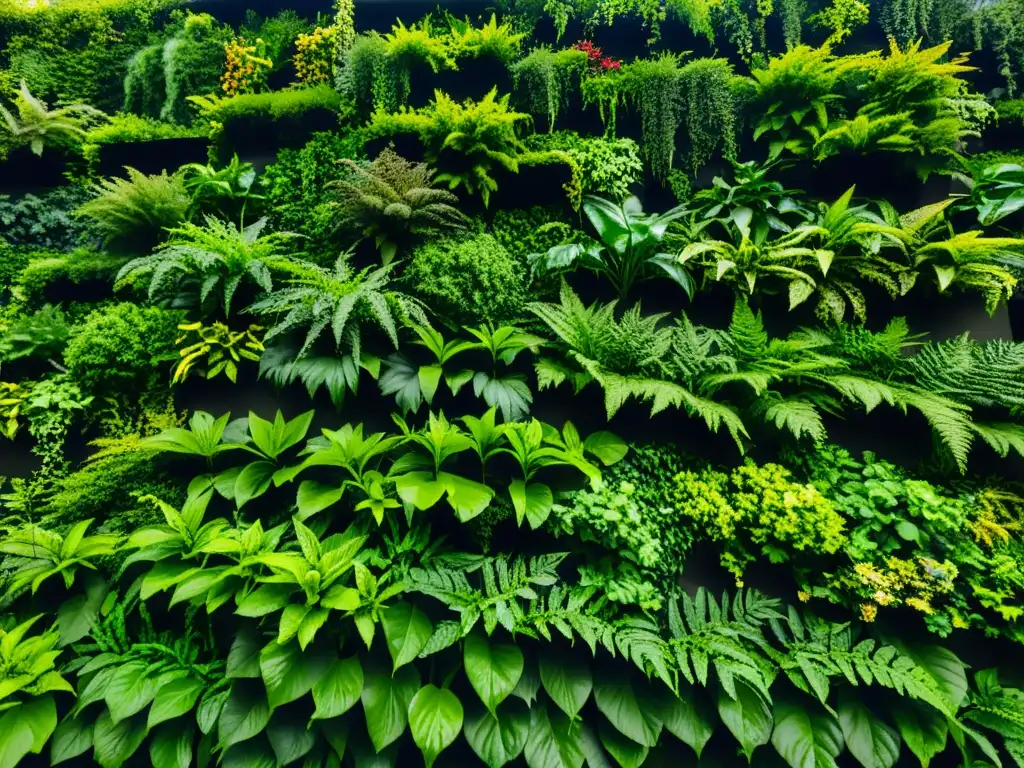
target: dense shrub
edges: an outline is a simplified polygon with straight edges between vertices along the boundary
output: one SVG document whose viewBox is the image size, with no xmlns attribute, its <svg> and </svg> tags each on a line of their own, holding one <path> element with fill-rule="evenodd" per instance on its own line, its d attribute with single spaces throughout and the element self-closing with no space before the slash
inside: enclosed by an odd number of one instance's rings
<svg viewBox="0 0 1024 768">
<path fill-rule="evenodd" d="M 465 325 L 475 325 L 485 322 L 502 322 L 512 320 L 520 313 L 525 298 L 526 270 L 493 236 L 483 234 L 467 239 L 436 240 L 419 247 L 412 253 L 404 278 L 412 293 L 426 302 L 448 321 Z"/>
<path fill-rule="evenodd" d="M 175 343 L 178 333 L 177 326 L 181 319 L 181 314 L 157 308 L 143 308 L 131 303 L 120 303 L 90 313 L 83 321 L 72 328 L 65 354 L 65 365 L 72 376 L 86 391 L 102 396 L 135 396 L 170 380 L 170 362 L 177 358 Z"/>
<path fill-rule="evenodd" d="M 297 246 L 311 252 L 321 250 L 331 240 L 337 225 L 337 213 L 327 204 L 330 198 L 328 183 L 342 178 L 346 172 L 341 160 L 364 157 L 362 139 L 357 131 L 345 133 L 320 132 L 315 134 L 301 149 L 286 148 L 279 151 L 276 162 L 265 168 L 261 181 L 264 189 L 266 208 L 274 225 L 280 229 L 303 234 L 310 239 Z"/>
<path fill-rule="evenodd" d="M 87 185 L 73 184 L 36 195 L 30 193 L 17 198 L 0 194 L 0 238 L 13 245 L 34 248 L 57 250 L 69 250 L 81 244 L 88 236 L 88 227 L 73 215 L 74 211 L 92 195 Z"/>
</svg>

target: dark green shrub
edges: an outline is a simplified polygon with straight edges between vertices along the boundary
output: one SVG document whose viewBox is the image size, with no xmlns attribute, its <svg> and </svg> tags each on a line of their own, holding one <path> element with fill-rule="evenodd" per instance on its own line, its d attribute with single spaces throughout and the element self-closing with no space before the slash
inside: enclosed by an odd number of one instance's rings
<svg viewBox="0 0 1024 768">
<path fill-rule="evenodd" d="M 184 502 L 184 490 L 165 469 L 158 455 L 134 446 L 134 450 L 104 451 L 77 470 L 59 479 L 41 510 L 55 524 L 70 524 L 85 519 L 95 519 L 102 522 L 103 529 L 115 532 L 130 532 L 139 526 L 159 522 L 154 518 L 158 513 L 151 503 L 138 501 L 140 496 L 151 494 L 176 505 Z M 130 444 L 128 437 L 117 440 L 101 440 L 103 444 L 112 443 Z M 137 443 L 142 439 L 132 435 Z"/>
<path fill-rule="evenodd" d="M 416 249 L 406 270 L 405 280 L 413 293 L 446 320 L 459 325 L 477 325 L 487 322 L 498 323 L 513 320 L 520 313 L 526 293 L 526 270 L 492 235 L 483 234 L 469 239 L 447 239 L 430 242 Z"/>
<path fill-rule="evenodd" d="M 72 328 L 65 354 L 65 364 L 73 378 L 86 390 L 97 395 L 110 396 L 116 394 L 130 397 L 146 391 L 159 383 L 166 383 L 170 375 L 169 362 L 178 358 L 175 342 L 178 335 L 177 326 L 182 317 L 179 313 L 151 307 L 143 308 L 131 303 L 120 303 L 90 313 L 83 321 Z"/>
<path fill-rule="evenodd" d="M 543 253 L 552 247 L 569 242 L 575 237 L 575 230 L 565 219 L 564 213 L 561 209 L 535 206 L 527 210 L 519 209 L 501 209 L 496 212 L 492 223 L 493 235 L 503 247 L 524 265 L 528 262 L 526 257 L 533 253 Z"/>
<path fill-rule="evenodd" d="M 88 228 L 85 223 L 73 216 L 72 212 L 92 196 L 87 186 L 77 184 L 62 187 L 36 195 L 28 194 L 15 198 L 0 194 L 0 238 L 12 245 L 34 248 L 58 250 L 69 250 L 81 244 L 87 233 Z"/>
<path fill-rule="evenodd" d="M 335 227 L 336 214 L 328 206 L 327 184 L 343 177 L 346 173 L 340 160 L 364 158 L 362 136 L 357 132 L 341 133 L 321 132 L 315 134 L 304 147 L 297 149 L 284 149 L 279 152 L 276 163 L 267 166 L 262 177 L 265 197 L 265 206 L 276 228 L 306 235 L 310 240 L 299 246 L 311 251 L 328 240 Z"/>
<path fill-rule="evenodd" d="M 12 246 L 0 237 L 0 288 L 4 297 L 8 294 L 9 290 L 14 284 L 17 277 L 29 262 L 30 257 L 29 252 L 25 249 Z"/>
</svg>

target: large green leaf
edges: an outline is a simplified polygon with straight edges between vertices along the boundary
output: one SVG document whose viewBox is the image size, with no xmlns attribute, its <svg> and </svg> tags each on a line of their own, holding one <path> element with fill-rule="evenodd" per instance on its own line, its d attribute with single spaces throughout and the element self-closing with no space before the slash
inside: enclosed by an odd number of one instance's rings
<svg viewBox="0 0 1024 768">
<path fill-rule="evenodd" d="M 771 710 L 761 695 L 743 681 L 737 679 L 735 686 L 737 696 L 734 700 L 722 688 L 718 692 L 718 712 L 723 722 L 738 741 L 745 756 L 750 761 L 756 748 L 767 743 L 771 737 L 773 722 Z"/>
<path fill-rule="evenodd" d="M 594 455 L 606 466 L 612 465 L 623 459 L 629 451 L 628 445 L 617 435 L 609 431 L 598 431 L 589 435 L 584 442 L 584 449 Z"/>
<path fill-rule="evenodd" d="M 840 724 L 847 747 L 851 755 L 865 768 L 892 768 L 899 758 L 901 741 L 898 733 L 874 715 L 854 692 L 844 688 L 840 690 L 838 712 Z"/>
<path fill-rule="evenodd" d="M 193 748 L 194 723 L 166 723 L 160 726 L 151 740 L 149 747 L 150 758 L 153 768 L 189 768 L 192 762 Z"/>
<path fill-rule="evenodd" d="M 267 461 L 256 461 L 245 466 L 236 478 L 234 489 L 234 496 L 237 506 L 240 510 L 247 502 L 262 495 L 269 489 L 274 472 L 277 468 L 274 463 Z"/>
<path fill-rule="evenodd" d="M 66 718 L 58 724 L 53 734 L 51 745 L 51 765 L 55 765 L 83 754 L 93 747 L 93 736 L 94 726 L 91 721 L 83 721 L 80 716 Z"/>
<path fill-rule="evenodd" d="M 839 725 L 832 715 L 819 709 L 813 709 L 810 701 L 800 702 L 779 699 L 775 701 L 774 716 L 775 724 L 771 739 L 776 750 L 791 768 L 836 768 L 835 758 L 842 752 L 843 738 Z"/>
<path fill-rule="evenodd" d="M 218 725 L 219 746 L 224 749 L 249 739 L 264 731 L 270 719 L 270 709 L 266 699 L 257 686 L 243 682 L 235 682 L 220 714 Z"/>
<path fill-rule="evenodd" d="M 142 744 L 147 735 L 146 720 L 144 715 L 139 714 L 116 723 L 111 719 L 109 712 L 103 712 L 96 721 L 94 733 L 94 759 L 103 768 L 118 768 L 132 756 Z"/>
<path fill-rule="evenodd" d="M 431 473 L 423 471 L 417 471 L 404 474 L 395 478 L 396 491 L 401 499 L 421 511 L 427 510 L 436 505 L 446 491 L 446 486 L 434 478 Z"/>
<path fill-rule="evenodd" d="M 577 721 L 572 721 L 557 709 L 549 713 L 545 705 L 539 704 L 532 708 L 529 734 L 523 752 L 527 765 L 531 768 L 581 768 L 584 758 L 582 747 L 581 724 Z"/>
<path fill-rule="evenodd" d="M 409 705 L 420 688 L 420 675 L 413 665 L 407 665 L 398 669 L 393 676 L 385 670 L 366 671 L 364 687 L 361 696 L 369 735 L 375 749 L 379 752 L 399 738 L 406 729 Z"/>
<path fill-rule="evenodd" d="M 448 500 L 462 523 L 467 522 L 483 512 L 489 504 L 494 495 L 494 491 L 487 485 L 461 476 L 445 472 L 439 472 L 436 479 L 445 486 Z"/>
<path fill-rule="evenodd" d="M 622 734 L 617 728 L 602 722 L 599 732 L 601 743 L 607 751 L 621 768 L 639 768 L 644 762 L 648 756 L 649 748 L 636 742 Z"/>
<path fill-rule="evenodd" d="M 617 672 L 599 670 L 595 680 L 593 693 L 598 708 L 623 735 L 640 745 L 650 747 L 656 746 L 662 729 L 662 724 L 657 699 L 649 689 L 637 693 L 627 675 Z"/>
<path fill-rule="evenodd" d="M 143 661 L 136 661 L 122 665 L 116 670 L 107 683 L 105 691 L 105 700 L 114 724 L 139 712 L 151 703 L 162 686 L 162 681 L 155 676 L 148 674 L 149 664 Z"/>
<path fill-rule="evenodd" d="M 272 641 L 261 652 L 260 663 L 261 673 L 266 686 L 268 701 L 271 711 L 282 705 L 295 701 L 309 693 L 333 662 L 333 656 L 324 649 L 313 647 L 303 651 L 297 643 L 291 642 L 284 646 Z"/>
<path fill-rule="evenodd" d="M 149 711 L 147 725 L 151 729 L 163 722 L 177 718 L 191 711 L 203 690 L 205 686 L 202 682 L 190 677 L 174 680 L 162 686 L 157 693 Z"/>
<path fill-rule="evenodd" d="M 337 659 L 311 690 L 316 707 L 312 719 L 327 719 L 341 716 L 350 709 L 360 699 L 364 682 L 362 664 L 357 656 L 346 659 Z"/>
<path fill-rule="evenodd" d="M 478 705 L 468 707 L 464 728 L 466 738 L 472 749 L 489 768 L 500 768 L 518 757 L 523 750 L 530 730 L 531 715 L 526 703 L 513 697 L 498 706 L 494 714 Z"/>
<path fill-rule="evenodd" d="M 405 601 L 393 604 L 381 612 L 381 622 L 395 670 L 413 661 L 422 651 L 433 632 L 433 626 L 430 620 L 420 609 Z"/>
<path fill-rule="evenodd" d="M 246 595 L 239 603 L 235 613 L 241 616 L 253 618 L 258 618 L 279 611 L 289 604 L 291 595 L 296 591 L 295 586 L 290 584 L 266 584 L 258 587 Z"/>
<path fill-rule="evenodd" d="M 927 768 L 933 758 L 945 749 L 949 733 L 947 721 L 944 715 L 930 706 L 903 698 L 891 711 L 901 736 L 908 747 L 921 763 L 922 768 Z"/>
<path fill-rule="evenodd" d="M 950 706 L 950 710 L 954 712 L 960 708 L 969 689 L 965 665 L 953 652 L 944 647 L 933 644 L 912 644 L 903 642 L 894 638 L 893 643 L 901 653 L 911 659 L 934 679 Z"/>
<path fill-rule="evenodd" d="M 56 625 L 60 633 L 59 645 L 63 647 L 80 640 L 89 633 L 97 619 L 104 600 L 109 590 L 106 580 L 96 573 L 88 573 L 83 576 L 85 594 L 77 595 L 64 601 L 58 610 Z"/>
<path fill-rule="evenodd" d="M 521 480 L 513 480 L 509 486 L 509 491 L 517 517 L 518 524 L 522 525 L 524 519 L 529 522 L 532 529 L 537 529 L 547 520 L 553 508 L 554 498 L 550 487 L 542 483 L 532 483 L 528 484 Z"/>
<path fill-rule="evenodd" d="M 297 509 L 297 517 L 301 522 L 338 502 L 344 493 L 344 489 L 336 484 L 325 484 L 305 479 L 300 485 L 296 495 Z"/>
<path fill-rule="evenodd" d="M 15 768 L 32 749 L 34 744 L 34 734 L 32 729 L 22 717 L 22 710 L 24 705 L 19 705 L 0 715 L 0 768 Z"/>
<path fill-rule="evenodd" d="M 516 687 L 523 672 L 524 660 L 522 652 L 516 646 L 509 644 L 491 644 L 485 639 L 471 634 L 465 639 L 464 656 L 464 666 L 469 681 L 488 710 L 493 713 L 499 704 L 507 698 Z"/>
<path fill-rule="evenodd" d="M 257 678 L 261 676 L 259 663 L 261 648 L 261 639 L 257 631 L 249 625 L 245 625 L 236 635 L 229 652 L 226 667 L 226 678 Z"/>
<path fill-rule="evenodd" d="M 698 697 L 698 692 L 693 687 L 681 687 L 678 696 L 665 687 L 661 697 L 661 716 L 665 729 L 692 748 L 699 758 L 704 747 L 713 734 L 714 729 L 713 712 L 710 706 Z"/>
<path fill-rule="evenodd" d="M 427 768 L 432 768 L 438 755 L 455 741 L 463 726 L 463 708 L 457 696 L 449 690 L 429 684 L 419 690 L 413 698 L 409 706 L 409 725 L 414 741 L 423 753 Z"/>
<path fill-rule="evenodd" d="M 289 765 L 305 757 L 313 748 L 317 741 L 316 736 L 307 726 L 307 720 L 298 712 L 283 709 L 275 712 L 266 730 L 267 737 L 278 760 L 278 765 Z"/>
<path fill-rule="evenodd" d="M 225 751 L 219 768 L 279 768 L 279 764 L 274 753 L 265 736 L 261 736 L 235 745 Z"/>
<path fill-rule="evenodd" d="M 593 684 L 590 669 L 585 659 L 579 654 L 546 654 L 541 655 L 539 668 L 541 680 L 545 690 L 557 706 L 572 719 L 577 715 L 591 694 Z"/>
</svg>

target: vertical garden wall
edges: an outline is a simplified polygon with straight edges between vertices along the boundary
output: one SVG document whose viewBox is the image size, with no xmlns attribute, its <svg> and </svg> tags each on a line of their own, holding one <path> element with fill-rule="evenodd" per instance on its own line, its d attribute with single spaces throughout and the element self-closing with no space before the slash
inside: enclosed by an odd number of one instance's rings
<svg viewBox="0 0 1024 768">
<path fill-rule="evenodd" d="M 203 0 L 0 0 L 0 767 L 48 765 L 262 768 L 773 766 L 781 767 L 1024 766 L 1024 323 L 1016 291 L 1024 270 L 1024 4 L 1013 0 L 504 0 L 444 4 L 310 0 L 255 5 Z"/>
</svg>

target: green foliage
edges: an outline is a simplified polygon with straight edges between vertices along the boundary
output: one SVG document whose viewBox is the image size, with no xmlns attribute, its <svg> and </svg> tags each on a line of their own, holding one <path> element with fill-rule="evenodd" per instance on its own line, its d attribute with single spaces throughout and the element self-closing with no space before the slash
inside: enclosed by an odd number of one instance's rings
<svg viewBox="0 0 1024 768">
<path fill-rule="evenodd" d="M 1015 596 L 1020 587 L 1006 569 L 1021 558 L 1019 539 L 1005 525 L 1016 525 L 1005 517 L 1017 498 L 1002 496 L 997 490 L 980 487 L 959 493 L 908 475 L 894 465 L 866 452 L 861 461 L 842 450 L 831 448 L 806 459 L 814 486 L 833 499 L 837 510 L 850 521 L 849 540 L 844 548 L 851 562 L 822 577 L 809 573 L 804 577 L 808 594 L 859 607 L 863 618 L 872 622 L 880 613 L 903 605 L 920 612 L 928 628 L 941 635 L 981 623 L 992 634 L 1010 631 L 1020 612 Z"/>
<path fill-rule="evenodd" d="M 731 86 L 733 75 L 731 67 L 725 59 L 705 58 L 689 62 L 681 68 L 679 73 L 683 111 L 683 123 L 689 143 L 686 165 L 694 175 L 709 161 L 716 150 L 720 150 L 725 159 L 734 161 L 736 154 L 736 138 L 737 108 Z"/>
<path fill-rule="evenodd" d="M 60 368 L 56 360 L 60 360 L 68 335 L 69 328 L 66 316 L 59 309 L 46 304 L 42 309 L 35 313 L 18 318 L 7 327 L 0 336 L 0 360 L 9 361 L 33 357 L 48 360 L 54 367 Z"/>
<path fill-rule="evenodd" d="M 175 342 L 179 317 L 177 313 L 155 308 L 142 308 L 130 303 L 120 303 L 93 312 L 71 329 L 64 359 L 69 373 L 86 391 L 97 395 L 138 394 L 152 388 L 164 377 L 169 381 L 169 362 L 175 358 Z"/>
<path fill-rule="evenodd" d="M 347 159 L 342 161 L 349 171 L 346 177 L 329 183 L 328 187 L 335 191 L 336 202 L 345 226 L 360 230 L 364 236 L 372 237 L 381 253 L 382 261 L 386 266 L 394 259 L 400 247 L 414 237 L 461 229 L 466 219 L 455 206 L 459 199 L 454 194 L 433 187 L 435 171 L 423 163 L 412 163 L 399 156 L 391 148 L 387 148 L 366 167 Z"/>
<path fill-rule="evenodd" d="M 526 263 L 527 256 L 532 253 L 544 252 L 554 246 L 563 244 L 575 236 L 571 226 L 562 220 L 561 211 L 537 206 L 527 210 L 501 209 L 496 211 L 492 223 L 492 232 L 496 240 L 521 263 Z"/>
<path fill-rule="evenodd" d="M 44 252 L 35 254 L 17 277 L 17 291 L 27 308 L 38 309 L 48 302 L 66 301 L 69 296 L 74 296 L 78 290 L 87 286 L 93 289 L 101 285 L 106 286 L 113 284 L 113 278 L 124 262 L 122 258 L 84 249 L 78 249 L 66 254 L 51 254 Z M 73 308 L 81 311 L 81 307 L 68 306 L 69 311 Z"/>
<path fill-rule="evenodd" d="M 722 564 L 735 575 L 741 587 L 744 570 L 762 554 L 775 563 L 788 561 L 795 554 L 806 551 L 820 555 L 833 554 L 846 543 L 845 521 L 833 508 L 832 503 L 812 485 L 803 485 L 792 480 L 788 471 L 781 466 L 769 464 L 759 467 L 749 462 L 728 474 L 711 471 L 681 473 L 675 478 L 674 505 L 681 518 L 692 520 L 697 530 L 696 540 L 705 538 L 723 543 Z"/>
<path fill-rule="evenodd" d="M 26 83 L 22 81 L 15 103 L 17 114 L 13 114 L 0 104 L 0 114 L 4 119 L 4 126 L 13 137 L 16 144 L 28 146 L 35 155 L 41 156 L 46 146 L 75 150 L 85 139 L 89 125 L 105 119 L 104 113 L 82 103 L 50 110 L 45 103 L 31 94 Z"/>
<path fill-rule="evenodd" d="M 87 237 L 87 230 L 71 216 L 72 211 L 89 198 L 89 190 L 85 185 L 73 184 L 38 194 L 29 193 L 13 199 L 8 195 L 0 196 L 0 222 L 3 226 L 2 238 L 11 245 L 58 250 L 70 250 Z"/>
<path fill-rule="evenodd" d="M 329 328 L 334 342 L 334 349 L 346 348 L 358 361 L 364 321 L 371 320 L 385 333 L 394 346 L 398 347 L 398 327 L 410 319 L 429 325 L 420 303 L 415 299 L 388 287 L 393 265 L 356 272 L 349 266 L 347 254 L 342 254 L 330 269 L 311 263 L 293 259 L 279 264 L 283 285 L 249 307 L 245 311 L 274 319 L 264 339 L 265 343 L 285 333 L 305 331 L 306 336 L 295 359 L 304 357 L 316 340 Z"/>
<path fill-rule="evenodd" d="M 448 14 L 447 18 L 451 31 L 451 45 L 456 59 L 477 59 L 487 57 L 493 58 L 509 66 L 520 57 L 521 40 L 527 35 L 514 32 L 508 22 L 498 23 L 496 15 L 492 13 L 490 20 L 480 27 L 475 27 L 469 19 L 460 20 Z"/>
<path fill-rule="evenodd" d="M 587 54 L 583 51 L 572 49 L 557 51 L 544 47 L 537 47 L 513 65 L 512 72 L 515 80 L 517 103 L 535 117 L 545 117 L 549 131 L 554 130 L 560 114 L 570 105 L 574 91 L 579 91 L 588 66 Z"/>
<path fill-rule="evenodd" d="M 161 54 L 161 61 L 164 77 L 163 91 L 166 96 L 159 113 L 160 120 L 182 124 L 191 124 L 195 113 L 189 108 L 189 99 L 194 96 L 214 93 L 218 89 L 224 66 L 224 46 L 232 37 L 230 28 L 220 25 L 209 14 L 187 14 L 179 31 L 164 43 Z M 130 92 L 126 94 L 126 105 L 132 97 Z"/>
<path fill-rule="evenodd" d="M 263 234 L 267 220 L 261 219 L 244 228 L 207 216 L 203 227 L 189 222 L 169 230 L 168 240 L 152 255 L 134 259 L 125 264 L 117 275 L 117 280 L 134 284 L 140 280 L 147 280 L 150 300 L 165 296 L 177 300 L 175 304 L 194 304 L 209 311 L 211 307 L 222 308 L 225 316 L 230 316 L 232 298 L 244 280 L 252 283 L 264 293 L 272 291 L 271 269 L 282 260 L 287 245 L 293 236 L 288 233 Z"/>
<path fill-rule="evenodd" d="M 328 184 L 343 177 L 346 171 L 341 161 L 345 159 L 360 159 L 363 155 L 363 140 L 358 130 L 342 134 L 322 132 L 315 134 L 301 149 L 281 149 L 276 162 L 266 167 L 261 177 L 267 212 L 276 228 L 303 234 L 314 242 L 299 241 L 296 245 L 313 251 L 334 233 L 334 219 L 326 190 Z"/>
<path fill-rule="evenodd" d="M 179 354 L 181 358 L 174 372 L 172 383 L 181 383 L 193 372 L 208 380 L 222 373 L 233 383 L 237 382 L 238 365 L 243 359 L 258 362 L 264 349 L 260 336 L 261 327 L 252 324 L 246 331 L 233 331 L 223 323 L 204 325 L 200 322 L 179 325 L 179 329 L 186 333 L 177 340 L 178 345 L 186 341 L 192 342 L 181 348 Z"/>
<path fill-rule="evenodd" d="M 91 220 L 95 228 L 109 241 L 125 243 L 143 248 L 151 248 L 164 238 L 164 230 L 183 224 L 192 202 L 178 173 L 170 175 L 165 171 L 160 174 L 148 175 L 127 167 L 128 178 L 113 177 L 97 181 L 93 188 L 95 196 L 76 210 L 77 215 Z"/>
<path fill-rule="evenodd" d="M 435 240 L 418 247 L 412 253 L 403 277 L 411 292 L 422 300 L 448 322 L 457 325 L 480 323 L 500 323 L 514 320 L 520 315 L 526 295 L 526 272 L 522 262 L 514 258 L 491 235 L 482 234 L 471 237 Z"/>
<path fill-rule="evenodd" d="M 631 139 L 613 139 L 598 137 L 585 138 L 569 131 L 559 131 L 546 134 L 536 134 L 526 139 L 525 145 L 529 150 L 547 152 L 556 151 L 566 153 L 579 169 L 579 194 L 592 194 L 608 196 L 614 200 L 621 200 L 630 195 L 630 187 L 642 180 L 643 168 L 637 143 Z"/>
<path fill-rule="evenodd" d="M 469 100 L 460 104 L 441 91 L 435 91 L 434 101 L 420 111 L 406 108 L 394 113 L 376 110 L 367 129 L 368 135 L 383 137 L 404 134 L 416 134 L 424 145 L 427 162 L 441 170 L 435 180 L 448 183 L 450 190 L 462 186 L 471 194 L 479 192 L 486 206 L 498 185 L 492 174 L 499 169 L 517 173 L 522 146 L 519 136 L 521 125 L 529 121 L 529 116 L 509 109 L 509 96 L 498 97 L 495 89 L 478 102 Z"/>
<path fill-rule="evenodd" d="M 387 44 L 379 34 L 372 32 L 355 37 L 350 48 L 343 54 L 342 63 L 338 70 L 337 79 L 338 90 L 346 96 L 355 106 L 358 114 L 365 117 L 371 115 L 375 109 L 393 110 L 398 108 L 397 85 L 389 63 Z"/>
<path fill-rule="evenodd" d="M 606 277 L 615 289 L 620 299 L 626 297 L 635 283 L 645 278 L 666 276 L 692 297 L 694 289 L 693 279 L 677 259 L 662 251 L 662 243 L 669 223 L 685 214 L 684 208 L 674 208 L 662 214 L 644 215 L 639 200 L 634 196 L 620 203 L 590 195 L 584 204 L 583 208 L 599 240 L 593 245 L 572 244 L 556 246 L 543 254 L 531 254 L 529 258 L 534 270 L 541 273 L 570 270 L 582 266 Z"/>
<path fill-rule="evenodd" d="M 256 126 L 271 127 L 283 131 L 299 128 L 304 118 L 312 112 L 340 113 L 346 104 L 340 95 L 330 86 L 320 85 L 310 88 L 298 88 L 254 94 L 241 94 L 225 98 L 214 96 L 190 96 L 190 101 L 198 108 L 203 119 L 218 124 L 221 130 L 227 130 L 234 126 L 245 126 L 245 130 L 252 130 Z"/>
<path fill-rule="evenodd" d="M 1014 163 L 1003 163 L 977 167 L 974 178 L 967 179 L 970 191 L 970 202 L 965 204 L 977 210 L 978 223 L 984 226 L 990 226 L 1020 210 L 1024 205 L 1024 189 L 1022 185 L 1024 166 Z"/>
<path fill-rule="evenodd" d="M 254 11 L 248 10 L 244 21 L 239 29 L 240 37 L 253 41 L 258 39 L 263 41 L 266 47 L 266 58 L 274 63 L 274 70 L 278 70 L 287 64 L 294 49 L 296 38 L 301 34 L 306 34 L 312 31 L 314 26 L 291 9 L 284 9 L 272 16 L 263 19 Z"/>
</svg>

